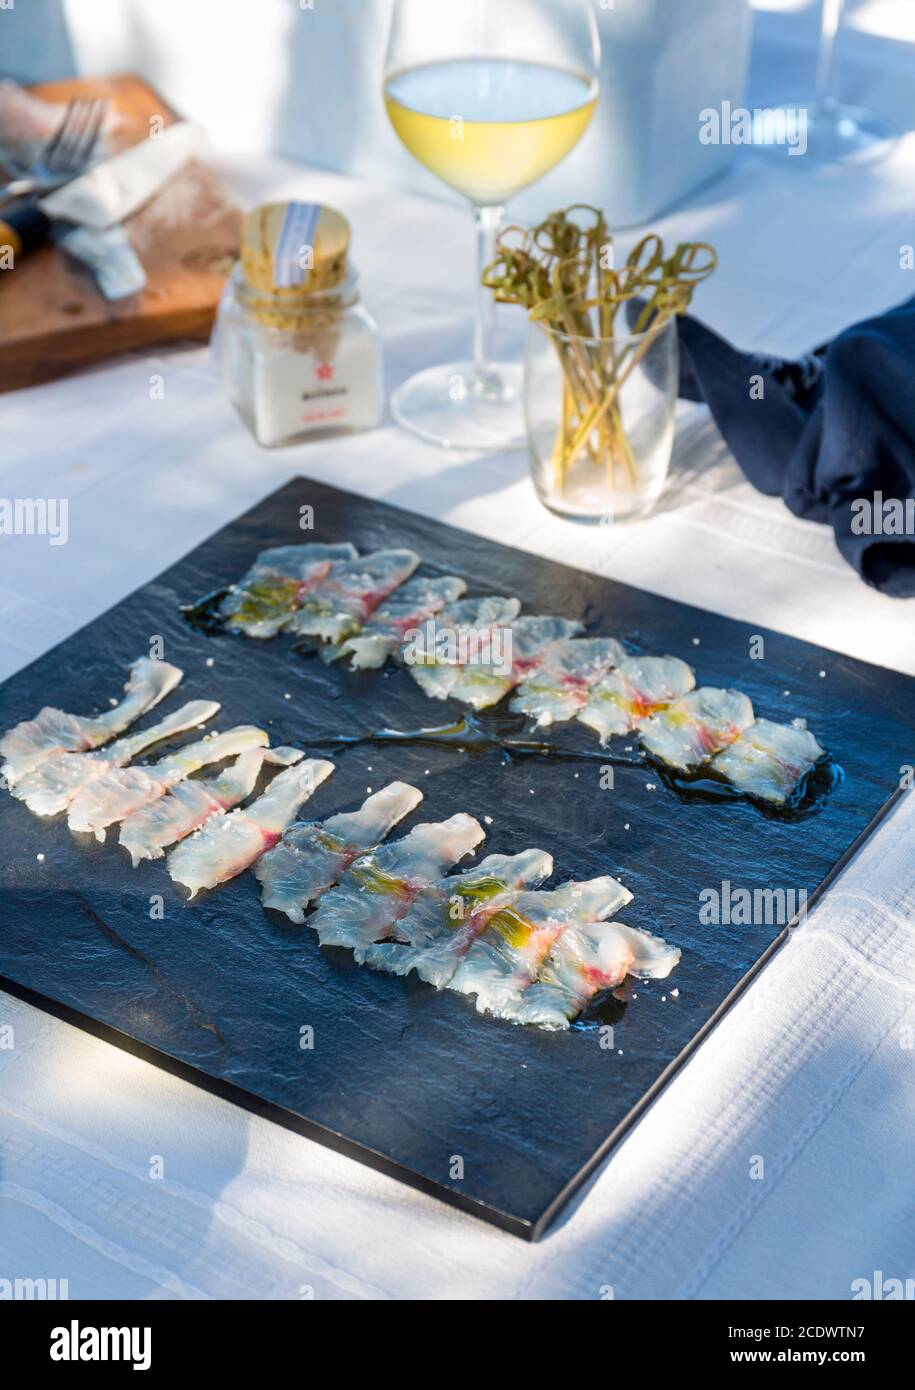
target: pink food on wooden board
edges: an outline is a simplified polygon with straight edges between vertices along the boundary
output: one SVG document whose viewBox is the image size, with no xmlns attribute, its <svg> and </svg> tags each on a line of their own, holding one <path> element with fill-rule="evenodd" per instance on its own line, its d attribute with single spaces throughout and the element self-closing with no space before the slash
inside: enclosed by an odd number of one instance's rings
<svg viewBox="0 0 915 1390">
<path fill-rule="evenodd" d="M 0 164 L 7 168 L 6 160 L 10 159 L 21 168 L 29 168 L 40 154 L 44 145 L 54 135 L 65 115 L 67 102 L 50 102 L 25 89 L 10 79 L 0 80 Z M 121 120 L 115 108 L 109 105 L 97 147 L 97 157 L 102 157 L 111 152 L 109 138 L 120 126 Z"/>
</svg>

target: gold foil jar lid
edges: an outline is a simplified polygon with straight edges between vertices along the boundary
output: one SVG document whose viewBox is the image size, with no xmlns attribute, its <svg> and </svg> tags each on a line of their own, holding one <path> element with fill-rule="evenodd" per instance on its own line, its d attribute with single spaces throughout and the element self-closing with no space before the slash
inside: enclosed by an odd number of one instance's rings
<svg viewBox="0 0 915 1390">
<path fill-rule="evenodd" d="M 314 203 L 278 202 L 261 205 L 246 214 L 242 223 L 241 260 L 245 281 L 251 290 L 291 301 L 304 300 L 308 295 L 334 289 L 346 279 L 350 231 L 347 219 L 333 208 Z"/>
</svg>

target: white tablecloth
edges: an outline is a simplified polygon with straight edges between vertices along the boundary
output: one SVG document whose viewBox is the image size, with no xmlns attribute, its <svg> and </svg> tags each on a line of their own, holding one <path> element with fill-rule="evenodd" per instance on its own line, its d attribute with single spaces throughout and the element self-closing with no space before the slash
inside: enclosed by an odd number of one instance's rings
<svg viewBox="0 0 915 1390">
<path fill-rule="evenodd" d="M 852 1279 L 912 1275 L 915 1222 L 911 1193 L 915 995 L 915 897 L 911 850 L 915 801 L 908 797 L 539 1246 L 526 1244 L 202 1092 L 2 994 L 0 1025 L 12 1024 L 15 1047 L 0 1049 L 0 1277 L 68 1278 L 71 1297 L 215 1298 L 562 1297 L 850 1297 Z M 655 517 L 631 529 L 580 529 L 547 515 L 533 499 L 522 454 L 482 459 L 443 456 L 389 427 L 364 437 L 265 454 L 253 444 L 225 402 L 202 348 L 133 357 L 50 386 L 0 397 L 2 495 L 70 498 L 70 542 L 54 549 L 36 537 L 0 541 L 0 677 L 5 677 L 156 574 L 291 475 L 301 472 L 640 586 L 915 674 L 914 605 L 882 598 L 861 584 L 836 553 L 830 531 L 802 522 L 746 485 L 700 413 L 685 409 L 674 485 Z M 696 311 L 742 344 L 779 352 L 802 351 L 847 323 L 915 292 L 915 278 L 900 269 L 899 247 L 912 240 L 915 135 L 907 137 L 887 164 L 860 174 L 790 170 L 745 156 L 731 175 L 663 224 L 666 235 L 707 236 L 721 251 L 721 271 L 700 292 Z M 390 384 L 433 357 L 462 355 L 469 333 L 472 246 L 467 219 L 453 208 L 286 163 L 225 161 L 224 172 L 244 202 L 290 194 L 327 199 L 350 216 L 367 298 L 385 333 Z M 518 345 L 523 325 L 508 317 L 505 344 Z M 164 399 L 150 398 L 151 375 L 164 376 Z M 862 87 L 880 90 L 862 59 Z M 149 1176 L 159 1155 L 165 1176 Z"/>
</svg>

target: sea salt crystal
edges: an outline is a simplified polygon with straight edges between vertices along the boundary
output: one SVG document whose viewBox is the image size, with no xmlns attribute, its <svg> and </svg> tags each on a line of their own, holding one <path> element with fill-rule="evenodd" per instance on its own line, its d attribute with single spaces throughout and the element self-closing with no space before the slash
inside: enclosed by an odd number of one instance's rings
<svg viewBox="0 0 915 1390">
<path fill-rule="evenodd" d="M 44 862 L 45 858 L 45 854 L 40 852 L 36 854 L 36 860 L 39 862 Z"/>
<path fill-rule="evenodd" d="M 214 665 L 214 658 L 208 657 L 205 663 L 207 667 L 212 668 Z"/>
</svg>

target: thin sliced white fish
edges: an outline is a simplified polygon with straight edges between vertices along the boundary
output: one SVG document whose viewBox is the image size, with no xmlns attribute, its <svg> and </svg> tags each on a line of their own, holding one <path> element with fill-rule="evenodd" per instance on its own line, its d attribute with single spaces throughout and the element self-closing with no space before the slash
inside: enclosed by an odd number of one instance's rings
<svg viewBox="0 0 915 1390">
<path fill-rule="evenodd" d="M 320 656 L 326 662 L 348 657 L 351 670 L 381 668 L 389 657 L 395 657 L 400 653 L 407 633 L 419 627 L 461 597 L 467 586 L 463 579 L 453 576 L 434 578 L 414 577 L 393 593 L 371 616 L 360 631 L 339 644 L 323 648 Z"/>
<path fill-rule="evenodd" d="M 695 672 L 684 661 L 674 657 L 627 657 L 618 667 L 601 678 L 591 690 L 586 704 L 577 714 L 578 721 L 598 732 L 602 746 L 613 736 L 621 736 L 631 733 L 648 717 L 695 687 Z"/>
<path fill-rule="evenodd" d="M 583 630 L 580 622 L 555 617 L 531 616 L 517 619 L 506 631 L 499 633 L 498 653 L 494 648 L 492 659 L 463 665 L 455 683 L 449 692 L 450 696 L 478 710 L 490 707 L 497 703 L 521 681 L 528 678 L 548 657 L 557 644 L 580 634 Z"/>
<path fill-rule="evenodd" d="M 254 726 L 239 726 L 220 734 L 212 735 L 183 747 L 175 754 L 151 764 L 111 769 L 82 788 L 72 800 L 68 810 L 68 825 L 73 832 L 94 834 L 97 840 L 104 841 L 107 827 L 163 797 L 169 789 L 206 765 L 214 764 L 253 748 L 265 748 L 269 742 L 268 733 Z"/>
<path fill-rule="evenodd" d="M 421 893 L 408 911 L 394 926 L 395 939 L 374 944 L 366 949 L 365 960 L 372 967 L 403 976 L 414 971 L 425 981 L 442 989 L 450 980 L 462 957 L 485 928 L 491 917 L 523 890 L 537 888 L 553 871 L 552 855 L 537 849 L 529 849 L 513 856 L 491 855 L 472 868 L 439 880 Z"/>
<path fill-rule="evenodd" d="M 587 705 L 591 689 L 610 668 L 618 666 L 625 658 L 625 650 L 614 638 L 573 638 L 558 643 L 549 650 L 538 667 L 518 685 L 509 707 L 512 711 L 529 715 L 541 727 L 569 720 Z"/>
<path fill-rule="evenodd" d="M 408 579 L 420 563 L 420 557 L 414 552 L 403 548 L 373 552 L 355 559 L 336 562 L 321 581 L 302 595 L 296 610 L 289 620 L 288 629 L 302 636 L 337 644 L 360 630 L 370 616 L 391 593 Z"/>
<path fill-rule="evenodd" d="M 80 790 L 112 769 L 123 767 L 147 747 L 204 724 L 220 710 L 219 702 L 198 700 L 189 702 L 154 726 L 117 740 L 101 750 L 81 753 L 67 752 L 54 755 L 22 778 L 12 790 L 12 795 L 23 801 L 33 813 L 42 816 L 51 816 L 64 811 Z"/>
<path fill-rule="evenodd" d="M 305 919 L 305 909 L 339 880 L 355 859 L 378 846 L 396 825 L 420 804 L 423 793 L 409 784 L 395 782 L 368 797 L 357 812 L 338 814 L 321 822 L 299 823 L 289 827 L 280 843 L 261 857 L 253 870 L 262 886 L 263 906 L 283 912 L 294 922 L 301 924 Z"/>
<path fill-rule="evenodd" d="M 42 212 L 55 223 L 75 226 L 92 233 L 105 232 L 125 222 L 143 207 L 160 187 L 173 177 L 191 159 L 204 153 L 202 129 L 188 120 L 178 120 L 116 153 L 108 155 L 86 171 L 39 197 L 38 202 Z M 78 133 L 72 132 L 66 138 L 85 150 L 86 121 Z"/>
<path fill-rule="evenodd" d="M 251 794 L 265 764 L 287 767 L 301 760 L 304 755 L 301 750 L 283 747 L 274 748 L 254 747 L 240 754 L 231 766 L 215 777 L 180 781 L 171 787 L 167 794 L 125 817 L 120 825 L 119 842 L 129 853 L 134 868 L 143 860 L 161 858 L 166 848 L 186 838 L 214 816 L 221 815 L 237 806 Z"/>
<path fill-rule="evenodd" d="M 444 822 L 420 824 L 400 840 L 382 845 L 378 849 L 355 860 L 335 888 L 321 898 L 309 924 L 317 931 L 321 944 L 351 947 L 360 961 L 367 946 L 388 936 L 396 923 L 405 914 L 421 891 L 453 865 L 470 854 L 486 836 L 476 819 L 459 812 Z"/>
<path fill-rule="evenodd" d="M 757 719 L 732 743 L 712 759 L 710 767 L 723 776 L 736 788 L 751 798 L 782 806 L 792 797 L 802 780 L 825 755 L 825 751 L 805 727 L 798 725 L 781 725 L 765 719 Z"/>
<path fill-rule="evenodd" d="M 284 628 L 307 592 L 326 577 L 334 563 L 357 559 L 358 551 L 349 543 L 332 544 L 306 543 L 301 545 L 276 547 L 261 552 L 249 570 L 224 598 L 219 608 L 227 628 L 257 639 L 271 639 Z"/>
<path fill-rule="evenodd" d="M 100 716 L 77 716 L 52 707 L 43 707 L 35 718 L 18 724 L 0 739 L 1 771 L 10 787 L 27 774 L 55 755 L 66 752 L 81 752 L 96 749 L 127 729 L 139 717 L 157 704 L 177 686 L 183 674 L 180 669 L 163 661 L 142 656 L 130 666 L 124 700 Z"/>
<path fill-rule="evenodd" d="M 211 819 L 199 830 L 172 850 L 166 861 L 169 874 L 175 882 L 187 887 L 192 898 L 203 889 L 210 889 L 236 876 L 250 866 L 265 852 L 278 843 L 285 829 L 292 823 L 301 807 L 334 770 L 334 764 L 327 760 L 310 758 L 279 773 L 266 792 L 248 806 Z"/>
<path fill-rule="evenodd" d="M 487 651 L 494 631 L 510 627 L 521 611 L 519 599 L 494 596 L 464 600 L 444 610 L 435 623 L 435 640 L 430 644 L 422 632 L 420 641 L 404 650 L 404 662 L 414 679 L 429 698 L 446 699 L 460 678 L 462 666 L 467 664 L 468 655 Z"/>
<path fill-rule="evenodd" d="M 450 989 L 475 996 L 477 1010 L 511 1018 L 522 993 L 536 978 L 555 941 L 568 926 L 606 919 L 632 900 L 632 894 L 611 875 L 585 882 L 569 882 L 554 890 L 521 893 L 492 916 L 485 929 L 461 961 L 450 982 Z"/>
<path fill-rule="evenodd" d="M 693 771 L 708 761 L 718 752 L 734 741 L 742 731 L 753 723 L 754 716 L 752 704 L 746 695 L 732 689 L 701 687 L 676 700 L 643 722 L 639 728 L 639 738 L 645 749 L 670 767 L 682 771 Z"/>
<path fill-rule="evenodd" d="M 502 1015 L 514 1022 L 555 1030 L 567 1029 L 587 1004 L 603 991 L 619 986 L 628 974 L 641 979 L 667 978 L 681 957 L 680 949 L 649 933 L 613 921 L 570 925 L 562 932 L 554 943 L 536 981 L 521 992 L 516 1000 L 502 1010 Z"/>
</svg>

